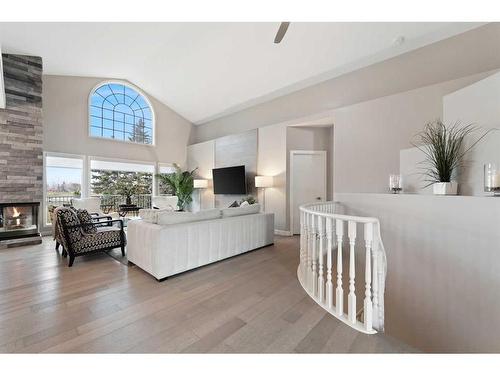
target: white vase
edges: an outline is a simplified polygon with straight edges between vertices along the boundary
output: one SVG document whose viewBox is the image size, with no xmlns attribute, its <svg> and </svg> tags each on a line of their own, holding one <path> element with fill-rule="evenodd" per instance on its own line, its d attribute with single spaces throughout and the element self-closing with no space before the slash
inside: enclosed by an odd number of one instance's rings
<svg viewBox="0 0 500 375">
<path fill-rule="evenodd" d="M 458 184 L 454 181 L 450 182 L 446 182 L 434 183 L 433 186 L 433 194 L 436 195 L 457 195 Z"/>
</svg>

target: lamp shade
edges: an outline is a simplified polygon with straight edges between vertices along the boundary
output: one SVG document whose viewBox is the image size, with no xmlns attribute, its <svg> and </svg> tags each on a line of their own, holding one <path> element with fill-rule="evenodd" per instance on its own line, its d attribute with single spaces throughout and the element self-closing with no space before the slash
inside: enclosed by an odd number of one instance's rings
<svg viewBox="0 0 500 375">
<path fill-rule="evenodd" d="M 204 179 L 194 179 L 193 182 L 193 187 L 196 188 L 207 188 L 208 186 L 208 180 Z"/>
<path fill-rule="evenodd" d="M 258 188 L 266 188 L 273 187 L 274 181 L 273 177 L 271 176 L 256 176 L 255 179 L 255 186 Z"/>
</svg>

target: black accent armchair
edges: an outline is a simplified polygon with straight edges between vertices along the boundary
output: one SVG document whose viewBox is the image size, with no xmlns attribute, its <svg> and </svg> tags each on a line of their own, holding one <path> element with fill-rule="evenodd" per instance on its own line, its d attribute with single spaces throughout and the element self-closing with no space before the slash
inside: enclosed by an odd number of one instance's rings
<svg viewBox="0 0 500 375">
<path fill-rule="evenodd" d="M 102 217 L 93 217 L 85 210 L 76 210 L 64 207 L 56 209 L 56 221 L 55 225 L 57 226 L 56 249 L 60 243 L 63 247 L 63 256 L 69 256 L 69 268 L 73 265 L 75 257 L 112 249 L 120 247 L 123 257 L 125 253 L 126 238 L 122 220 L 102 220 Z"/>
</svg>

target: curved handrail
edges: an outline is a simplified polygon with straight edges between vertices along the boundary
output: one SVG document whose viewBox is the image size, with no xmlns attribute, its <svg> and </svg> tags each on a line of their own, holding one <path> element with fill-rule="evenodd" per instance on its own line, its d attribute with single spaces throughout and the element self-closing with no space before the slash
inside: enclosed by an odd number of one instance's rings
<svg viewBox="0 0 500 375">
<path fill-rule="evenodd" d="M 385 281 L 387 270 L 386 256 L 380 232 L 380 224 L 378 218 L 335 214 L 335 202 L 323 202 L 321 203 L 311 203 L 300 206 L 301 231 L 300 248 L 300 262 L 297 272 L 299 281 L 306 292 L 322 307 L 337 318 L 358 331 L 371 334 L 384 330 L 384 303 Z M 359 313 L 356 306 L 356 290 L 355 286 L 356 270 L 356 242 L 358 228 L 362 226 L 365 248 L 364 269 L 365 285 L 364 292 L 363 319 L 359 319 Z M 344 311 L 343 266 L 342 250 L 345 242 L 349 245 L 349 262 L 348 273 L 349 277 L 347 305 L 348 309 L 347 315 Z M 326 278 L 324 270 L 326 256 Z"/>
</svg>

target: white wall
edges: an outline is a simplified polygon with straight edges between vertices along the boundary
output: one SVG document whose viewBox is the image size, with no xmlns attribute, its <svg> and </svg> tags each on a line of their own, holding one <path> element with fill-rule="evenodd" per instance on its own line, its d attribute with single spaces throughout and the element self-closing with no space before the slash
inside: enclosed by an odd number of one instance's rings
<svg viewBox="0 0 500 375">
<path fill-rule="evenodd" d="M 500 23 L 492 23 L 475 29 L 367 67 L 252 107 L 224 117 L 219 118 L 196 127 L 194 140 L 198 142 L 261 127 L 294 120 L 303 117 L 398 93 L 500 68 L 500 55 L 497 50 L 500 39 Z"/>
<path fill-rule="evenodd" d="M 476 135 L 470 137 L 469 144 L 481 134 L 490 129 L 500 130 L 500 72 L 476 83 L 445 96 L 443 100 L 445 122 L 452 123 L 459 121 L 463 124 L 468 124 L 472 123 L 481 128 Z M 484 195 L 483 172 L 484 163 L 493 162 L 500 163 L 500 131 L 494 131 L 476 145 L 466 157 L 465 166 L 461 169 L 458 181 L 461 195 Z"/>
<path fill-rule="evenodd" d="M 1 49 L 1 45 L 0 47 L 0 109 L 5 109 L 6 104 L 6 100 L 4 83 L 3 64 L 2 54 Z"/>
<path fill-rule="evenodd" d="M 287 180 L 287 131 L 286 126 L 278 125 L 259 128 L 258 134 L 258 151 L 257 174 L 265 176 L 274 176 L 274 187 L 265 189 L 265 195 L 266 211 L 275 213 L 275 229 L 283 231 L 288 231 L 287 220 L 287 196 L 286 192 Z"/>
<path fill-rule="evenodd" d="M 498 104 L 500 100 L 500 73 L 496 73 L 470 85 L 453 92 L 443 97 L 443 121 L 450 126 L 459 121 L 462 125 L 473 124 L 479 128 L 475 134 L 469 136 L 466 147 L 487 131 L 493 129 L 500 130 L 500 108 Z M 500 131 L 493 131 L 477 144 L 465 158 L 463 167 L 458 170 L 459 195 L 484 196 L 483 170 L 484 164 L 488 162 L 500 162 Z M 426 156 L 416 148 L 410 148 L 400 151 L 400 170 L 403 175 L 404 191 L 421 194 L 432 194 L 432 187 L 421 188 L 427 184 L 419 171 Z"/>
<path fill-rule="evenodd" d="M 385 329 L 388 334 L 424 351 L 435 352 L 500 352 L 498 329 L 500 325 L 500 301 L 499 297 L 500 283 L 500 258 L 498 254 L 500 239 L 500 199 L 480 197 L 374 194 L 336 194 L 335 199 L 346 209 L 345 214 L 376 217 L 381 221 L 381 233 L 387 256 L 388 269 L 385 296 Z"/>
<path fill-rule="evenodd" d="M 88 98 L 91 91 L 98 83 L 107 79 L 98 78 L 44 75 L 43 82 L 44 151 L 58 152 L 115 158 L 160 162 L 176 162 L 184 166 L 186 159 L 186 151 L 192 127 L 191 123 L 152 97 L 148 95 L 155 111 L 156 125 L 155 145 L 151 146 L 135 144 L 104 139 L 92 138 L 88 136 Z"/>
<path fill-rule="evenodd" d="M 490 72 L 471 76 L 365 102 L 333 111 L 334 131 L 334 151 L 334 193 L 361 192 L 380 193 L 388 191 L 388 178 L 391 173 L 399 173 L 400 165 L 400 150 L 410 148 L 412 140 L 416 140 L 415 135 L 422 130 L 425 124 L 443 116 L 442 104 L 443 96 L 485 78 L 494 72 Z"/>
<path fill-rule="evenodd" d="M 214 199 L 212 178 L 212 170 L 215 166 L 215 141 L 212 140 L 188 146 L 187 153 L 187 168 L 190 170 L 197 168 L 196 175 L 199 178 L 208 180 L 209 184 L 208 188 L 202 189 L 198 192 L 201 199 L 201 203 L 198 207 L 199 202 L 195 202 L 193 199 L 193 206 L 199 209 L 205 209 L 214 208 Z M 198 200 L 198 194 L 195 194 L 195 200 Z"/>
</svg>

